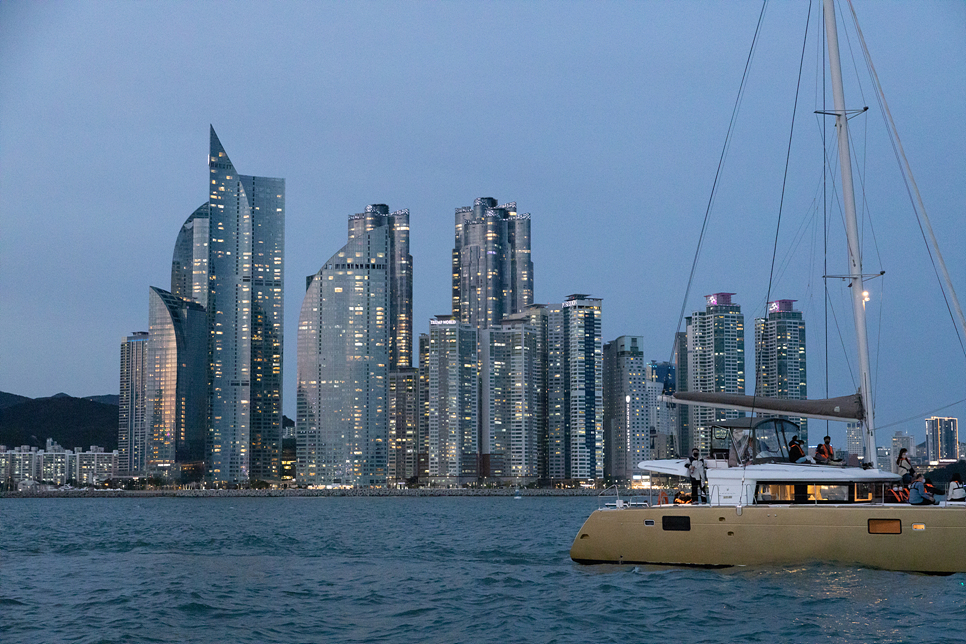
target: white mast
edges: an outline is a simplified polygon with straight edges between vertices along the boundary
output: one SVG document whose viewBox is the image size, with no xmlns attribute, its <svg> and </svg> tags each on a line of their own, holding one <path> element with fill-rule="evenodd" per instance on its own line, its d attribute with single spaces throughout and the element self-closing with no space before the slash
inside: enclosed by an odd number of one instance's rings
<svg viewBox="0 0 966 644">
<path fill-rule="evenodd" d="M 824 15 L 829 54 L 831 78 L 842 181 L 843 203 L 848 243 L 850 287 L 852 292 L 853 314 L 859 362 L 860 380 L 860 394 L 865 414 L 863 426 L 865 461 L 874 465 L 876 461 L 870 368 L 865 313 L 865 292 L 854 195 L 847 119 L 840 61 L 834 5 L 833 0 L 824 0 Z"/>
</svg>

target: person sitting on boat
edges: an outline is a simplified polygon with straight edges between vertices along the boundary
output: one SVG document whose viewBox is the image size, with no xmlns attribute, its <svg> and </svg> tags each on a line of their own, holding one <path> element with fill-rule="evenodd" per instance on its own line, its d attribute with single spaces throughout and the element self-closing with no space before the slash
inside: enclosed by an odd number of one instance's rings
<svg viewBox="0 0 966 644">
<path fill-rule="evenodd" d="M 914 481 L 909 490 L 909 504 L 914 505 L 934 505 L 938 503 L 934 498 L 933 494 L 926 490 L 924 478 L 922 474 L 918 474 L 914 476 Z"/>
<path fill-rule="evenodd" d="M 705 466 L 704 459 L 699 457 L 699 450 L 694 448 L 688 461 L 687 468 L 691 484 L 691 502 L 695 504 L 704 501 L 702 491 Z"/>
<path fill-rule="evenodd" d="M 807 456 L 802 441 L 799 440 L 797 435 L 794 435 L 789 444 L 789 462 L 794 463 L 805 463 L 807 460 Z"/>
<path fill-rule="evenodd" d="M 966 502 L 966 488 L 964 488 L 961 475 L 957 473 L 952 476 L 952 478 L 947 489 L 946 498 L 947 502 Z"/>
<path fill-rule="evenodd" d="M 901 448 L 896 461 L 897 473 L 900 475 L 902 484 L 907 487 L 911 484 L 913 475 L 916 473 L 907 454 L 907 448 Z"/>
<path fill-rule="evenodd" d="M 826 436 L 824 439 L 824 443 L 819 445 L 816 449 L 815 456 L 815 462 L 819 464 L 828 464 L 834 462 L 839 462 L 840 459 L 834 459 L 834 450 L 830 443 L 830 437 Z"/>
</svg>

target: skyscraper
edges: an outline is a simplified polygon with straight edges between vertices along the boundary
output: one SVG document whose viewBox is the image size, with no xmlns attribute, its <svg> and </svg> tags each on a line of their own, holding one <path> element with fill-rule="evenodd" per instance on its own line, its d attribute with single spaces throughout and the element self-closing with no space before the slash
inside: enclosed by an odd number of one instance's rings
<svg viewBox="0 0 966 644">
<path fill-rule="evenodd" d="M 686 319 L 687 333 L 687 360 L 688 364 L 687 391 L 745 394 L 744 363 L 744 319 L 739 305 L 732 302 L 732 293 L 717 293 L 706 296 L 706 307 L 704 311 L 696 311 Z M 710 425 L 716 420 L 723 420 L 743 416 L 743 412 L 711 408 L 698 405 L 689 405 L 690 448 L 699 448 L 700 454 L 708 454 L 710 449 Z"/>
<path fill-rule="evenodd" d="M 479 385 L 478 330 L 472 326 L 462 323 L 450 316 L 437 316 L 430 323 L 428 362 L 429 400 L 428 437 L 428 477 L 437 484 L 457 484 L 475 482 L 479 475 Z"/>
<path fill-rule="evenodd" d="M 945 417 L 931 417 L 925 419 L 926 435 L 926 445 L 927 457 L 930 462 L 955 462 L 959 460 L 958 418 Z"/>
<path fill-rule="evenodd" d="M 605 457 L 604 477 L 630 482 L 639 461 L 649 458 L 650 442 L 646 389 L 645 364 L 643 350 L 643 336 L 621 336 L 603 346 L 603 417 Z"/>
<path fill-rule="evenodd" d="M 520 315 L 502 320 L 498 325 L 479 331 L 481 392 L 480 417 L 481 424 L 480 439 L 480 477 L 523 484 L 535 481 L 538 477 L 539 438 L 543 422 L 540 380 L 541 359 L 538 351 L 540 346 L 539 329 L 530 325 L 527 316 Z"/>
<path fill-rule="evenodd" d="M 572 294 L 561 305 L 547 305 L 548 325 L 548 405 L 550 417 L 548 425 L 548 475 L 551 480 L 572 479 L 589 481 L 603 477 L 604 464 L 603 443 L 603 363 L 601 329 L 601 300 L 584 294 Z"/>
<path fill-rule="evenodd" d="M 455 243 L 452 255 L 452 309 L 454 318 L 477 329 L 489 328 L 508 315 L 518 312 L 533 303 L 533 266 L 530 253 L 530 214 L 517 214 L 516 202 L 512 202 L 498 206 L 496 199 L 484 197 L 476 199 L 472 207 L 457 208 L 455 215 Z"/>
<path fill-rule="evenodd" d="M 806 367 L 806 343 L 805 324 L 801 312 L 793 309 L 794 300 L 785 299 L 769 302 L 767 318 L 756 318 L 755 326 L 756 395 L 773 398 L 796 400 L 807 400 Z M 800 425 L 799 438 L 807 443 L 807 418 L 789 418 Z"/>
<path fill-rule="evenodd" d="M 121 343 L 120 358 L 119 428 L 118 435 L 119 458 L 118 467 L 119 471 L 129 473 L 139 473 L 144 470 L 146 461 L 146 448 L 145 422 L 146 402 L 145 362 L 148 337 L 148 332 L 135 332 Z"/>
<path fill-rule="evenodd" d="M 386 205 L 369 205 L 364 213 L 349 216 L 348 243 L 327 261 L 316 275 L 310 277 L 299 321 L 298 344 L 297 437 L 297 476 L 300 483 L 317 485 L 386 486 L 388 477 L 398 480 L 413 477 L 411 460 L 419 458 L 414 434 L 418 429 L 417 372 L 409 367 L 412 351 L 411 318 L 411 259 L 408 253 L 408 210 L 389 214 Z M 396 359 L 403 363 L 391 371 L 391 346 L 396 346 Z"/>
<path fill-rule="evenodd" d="M 212 128 L 210 132 L 209 166 L 210 170 L 207 316 L 210 364 L 209 383 L 208 476 L 217 483 L 234 483 L 257 479 L 278 479 L 280 469 L 283 319 L 284 235 L 284 179 L 239 175 Z"/>
<path fill-rule="evenodd" d="M 145 363 L 147 467 L 149 471 L 165 475 L 174 472 L 175 464 L 204 461 L 205 456 L 205 441 L 207 422 L 207 327 L 204 307 L 194 301 L 184 299 L 152 286 L 149 290 L 149 330 Z"/>
<path fill-rule="evenodd" d="M 209 208 L 207 201 L 193 212 L 184 223 L 177 237 L 172 259 L 171 282 L 171 294 L 182 298 L 196 301 L 204 308 L 207 303 L 208 276 Z"/>
</svg>

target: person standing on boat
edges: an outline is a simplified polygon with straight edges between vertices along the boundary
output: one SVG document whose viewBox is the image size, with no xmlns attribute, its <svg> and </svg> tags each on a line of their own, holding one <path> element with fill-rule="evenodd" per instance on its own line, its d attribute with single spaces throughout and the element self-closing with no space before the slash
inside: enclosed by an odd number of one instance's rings
<svg viewBox="0 0 966 644">
<path fill-rule="evenodd" d="M 694 505 L 704 500 L 702 490 L 705 467 L 704 459 L 700 458 L 698 449 L 694 448 L 688 461 L 687 468 L 691 484 L 691 501 Z"/>
<path fill-rule="evenodd" d="M 830 443 L 830 437 L 826 436 L 824 439 L 824 443 L 819 445 L 816 449 L 815 456 L 815 462 L 819 464 L 828 464 L 837 460 L 834 457 L 834 450 Z"/>
<path fill-rule="evenodd" d="M 897 469 L 897 473 L 900 475 L 902 484 L 907 487 L 911 484 L 913 475 L 916 473 L 907 454 L 907 448 L 901 448 L 896 461 Z"/>
<path fill-rule="evenodd" d="M 909 491 L 909 504 L 914 505 L 933 505 L 937 504 L 932 493 L 926 490 L 924 478 L 922 474 L 918 474 L 914 476 L 914 481 Z"/>
</svg>

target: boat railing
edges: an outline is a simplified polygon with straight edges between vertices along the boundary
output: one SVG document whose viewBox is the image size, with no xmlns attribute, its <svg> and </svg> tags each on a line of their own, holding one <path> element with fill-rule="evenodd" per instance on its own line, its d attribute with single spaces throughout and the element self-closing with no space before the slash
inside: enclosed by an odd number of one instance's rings
<svg viewBox="0 0 966 644">
<path fill-rule="evenodd" d="M 599 507 L 604 508 L 611 508 L 622 509 L 632 507 L 649 507 L 655 505 L 654 501 L 661 498 L 661 490 L 656 495 L 653 488 L 649 488 L 646 494 L 636 494 L 632 495 L 625 493 L 624 497 L 621 496 L 621 488 L 616 484 L 604 489 L 598 496 Z M 666 499 L 666 492 L 663 497 Z"/>
</svg>

